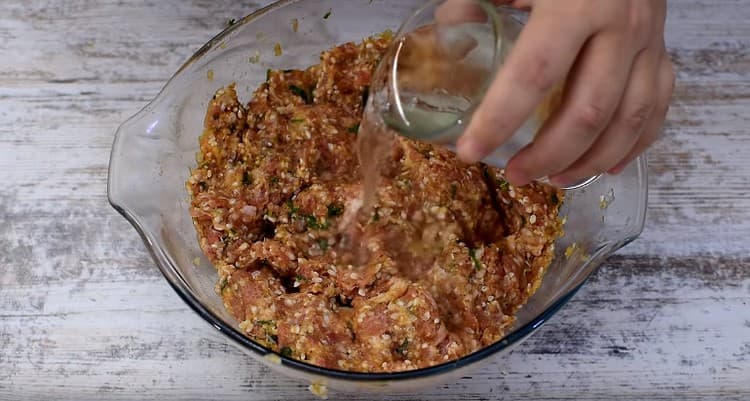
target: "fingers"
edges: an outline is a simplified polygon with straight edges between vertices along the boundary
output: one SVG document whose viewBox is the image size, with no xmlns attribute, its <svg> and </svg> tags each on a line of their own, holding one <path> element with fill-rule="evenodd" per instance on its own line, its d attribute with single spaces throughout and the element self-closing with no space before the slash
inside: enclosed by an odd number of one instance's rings
<svg viewBox="0 0 750 401">
<path fill-rule="evenodd" d="M 675 76 L 673 66 L 668 56 L 665 55 L 661 61 L 657 93 L 657 100 L 655 109 L 645 126 L 637 142 L 626 156 L 613 168 L 607 171 L 612 174 L 619 174 L 629 164 L 657 140 L 661 133 L 664 122 L 666 118 L 674 89 L 675 83 Z"/>
<path fill-rule="evenodd" d="M 516 154 L 509 163 L 506 170 L 507 179 L 515 185 L 524 185 L 532 180 L 562 172 L 570 166 L 588 150 L 606 128 L 619 105 L 624 93 L 635 54 L 627 54 L 633 47 L 625 36 L 613 34 L 601 34 L 592 38 L 586 46 L 579 62 L 571 72 L 571 76 L 566 86 L 562 105 L 545 124 L 535 138 L 534 142 Z M 650 110 L 646 110 L 646 115 L 650 114 Z"/>
<path fill-rule="evenodd" d="M 642 152 L 657 138 L 666 115 L 674 84 L 674 72 L 661 42 L 655 52 L 648 43 L 655 39 L 662 40 L 666 4 L 664 0 L 638 3 L 620 2 L 575 2 L 513 0 L 504 2 L 515 7 L 534 7 L 531 16 L 508 59 L 498 73 L 457 144 L 458 156 L 466 162 L 477 162 L 516 133 L 553 87 L 567 78 L 561 106 L 547 122 L 532 143 L 515 155 L 506 168 L 506 177 L 515 185 L 524 185 L 534 179 L 550 176 L 553 183 L 563 185 L 605 171 L 617 173 Z M 456 4 L 467 1 L 452 0 Z"/>
<path fill-rule="evenodd" d="M 609 125 L 585 153 L 569 167 L 562 172 L 550 177 L 550 182 L 555 185 L 564 186 L 612 169 L 619 162 L 627 155 L 637 142 L 646 124 L 651 118 L 656 106 L 655 90 L 658 86 L 658 79 L 661 66 L 662 53 L 660 49 L 655 50 L 647 49 L 640 53 L 634 62 L 622 100 Z"/>
<path fill-rule="evenodd" d="M 590 33 L 590 28 L 573 17 L 564 15 L 570 12 L 558 2 L 550 2 L 547 10 L 540 7 L 532 13 L 513 50 L 493 81 L 484 99 L 473 115 L 467 128 L 457 144 L 458 156 L 466 162 L 475 162 L 480 160 L 508 138 L 514 134 L 554 85 L 563 80 Z M 560 37 L 560 32 L 566 33 Z"/>
</svg>

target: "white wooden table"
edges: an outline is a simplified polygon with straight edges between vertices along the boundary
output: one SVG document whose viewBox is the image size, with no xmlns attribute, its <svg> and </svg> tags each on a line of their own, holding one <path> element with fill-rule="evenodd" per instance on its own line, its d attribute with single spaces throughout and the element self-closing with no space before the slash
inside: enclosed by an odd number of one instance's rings
<svg viewBox="0 0 750 401">
<path fill-rule="evenodd" d="M 229 1 L 1 0 L 0 5 L 0 231 L 0 399 L 108 400 L 113 399 L 298 399 L 311 398 L 304 386 L 274 375 L 234 347 L 183 304 L 156 269 L 135 231 L 106 203 L 105 190 L 108 155 L 116 126 L 150 100 L 177 67 L 231 18 L 243 15 L 266 2 Z M 662 141 L 653 148 L 650 205 L 647 228 L 641 238 L 607 262 L 578 295 L 538 333 L 509 356 L 454 384 L 389 399 L 664 400 L 750 400 L 750 85 L 750 3 L 746 0 L 671 0 L 667 42 L 679 71 L 675 101 Z"/>
</svg>

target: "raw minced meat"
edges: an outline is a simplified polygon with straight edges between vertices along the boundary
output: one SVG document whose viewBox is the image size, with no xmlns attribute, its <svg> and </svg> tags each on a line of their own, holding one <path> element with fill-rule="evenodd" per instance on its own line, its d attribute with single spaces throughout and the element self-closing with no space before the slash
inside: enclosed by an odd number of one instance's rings
<svg viewBox="0 0 750 401">
<path fill-rule="evenodd" d="M 186 184 L 192 200 L 191 212 L 203 252 L 218 269 L 217 292 L 248 337 L 286 356 L 328 368 L 367 372 L 401 371 L 430 366 L 455 359 L 500 340 L 514 321 L 514 314 L 536 290 L 553 256 L 553 244 L 561 230 L 557 212 L 564 193 L 540 183 L 514 188 L 503 179 L 502 171 L 482 164 L 464 165 L 449 150 L 397 137 L 386 163 L 371 214 L 352 220 L 349 228 L 342 222 L 346 213 L 361 204 L 362 179 L 356 151 L 357 132 L 372 72 L 389 43 L 390 35 L 381 35 L 356 43 L 346 43 L 321 54 L 321 62 L 303 71 L 269 71 L 267 81 L 256 90 L 248 104 L 241 104 L 232 85 L 218 90 L 208 106 L 197 164 Z M 357 244 L 367 248 L 366 260 L 356 257 Z M 351 244 L 350 228 L 357 232 L 356 244 Z"/>
</svg>

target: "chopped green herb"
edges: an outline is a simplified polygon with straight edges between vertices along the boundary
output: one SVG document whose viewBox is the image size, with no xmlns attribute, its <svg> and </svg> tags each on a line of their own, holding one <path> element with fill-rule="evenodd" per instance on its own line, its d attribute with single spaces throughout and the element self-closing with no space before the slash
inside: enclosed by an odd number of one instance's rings
<svg viewBox="0 0 750 401">
<path fill-rule="evenodd" d="M 360 125 L 361 124 L 357 123 L 347 128 L 348 132 L 355 134 L 357 134 L 359 130 Z"/>
<path fill-rule="evenodd" d="M 324 230 L 328 228 L 329 228 L 329 226 L 328 222 L 324 222 L 322 223 L 313 215 L 306 215 L 305 218 L 306 225 L 309 229 L 313 229 Z"/>
<path fill-rule="evenodd" d="M 223 293 L 224 291 L 227 287 L 229 283 L 227 277 L 222 277 L 222 278 L 219 285 L 220 287 L 220 293 Z"/>
<path fill-rule="evenodd" d="M 270 342 L 277 343 L 278 341 L 278 336 L 274 334 L 267 334 L 270 341 Z"/>
<path fill-rule="evenodd" d="M 275 322 L 272 320 L 256 320 L 256 324 L 262 326 L 275 326 Z"/>
<path fill-rule="evenodd" d="M 326 251 L 328 248 L 329 247 L 328 240 L 324 238 L 320 238 L 319 240 L 318 238 L 318 244 L 320 248 L 322 251 Z"/>
<path fill-rule="evenodd" d="M 499 186 L 500 189 L 507 192 L 510 186 L 509 182 L 507 180 L 496 178 L 496 181 Z"/>
<path fill-rule="evenodd" d="M 305 118 L 293 118 L 289 121 L 292 123 L 300 123 L 305 122 Z"/>
<path fill-rule="evenodd" d="M 397 349 L 397 353 L 405 357 L 408 353 L 408 348 L 409 342 L 408 338 L 405 338 L 401 344 Z"/>
<path fill-rule="evenodd" d="M 252 184 L 252 179 L 251 175 L 249 171 L 246 171 L 243 173 L 242 180 L 243 185 L 248 186 Z"/>
<path fill-rule="evenodd" d="M 227 21 L 227 27 L 233 26 L 238 21 L 234 18 L 229 18 Z"/>
<path fill-rule="evenodd" d="M 313 215 L 306 215 L 305 218 L 306 226 L 311 229 L 314 229 L 318 227 L 318 225 L 317 218 Z"/>
<path fill-rule="evenodd" d="M 295 277 L 295 279 L 296 281 L 301 283 L 307 281 L 307 278 L 299 274 L 298 273 Z"/>
<path fill-rule="evenodd" d="M 291 357 L 293 353 L 292 349 L 290 347 L 286 346 L 284 347 L 282 347 L 280 351 L 281 355 L 287 357 Z"/>
<path fill-rule="evenodd" d="M 331 16 L 332 12 L 332 9 L 330 9 L 324 14 L 323 19 L 327 19 Z"/>
<path fill-rule="evenodd" d="M 337 203 L 332 203 L 327 206 L 327 213 L 328 217 L 334 217 L 343 214 L 344 208 L 343 204 Z"/>
<path fill-rule="evenodd" d="M 372 221 L 375 222 L 379 221 L 380 220 L 379 209 L 375 209 L 373 214 Z"/>
<path fill-rule="evenodd" d="M 451 190 L 451 196 L 454 200 L 455 199 L 457 192 L 458 187 L 457 183 L 453 182 L 452 184 L 451 182 L 450 192 Z"/>
<path fill-rule="evenodd" d="M 469 249 L 469 255 L 476 269 L 479 270 L 482 268 L 482 264 L 481 263 L 476 256 L 476 250 L 474 249 Z"/>
<path fill-rule="evenodd" d="M 280 182 L 280 178 L 276 176 L 271 176 L 269 179 L 270 182 L 275 184 Z"/>
<path fill-rule="evenodd" d="M 289 85 L 289 90 L 296 95 L 302 98 L 305 102 L 305 103 L 310 104 L 312 101 L 312 97 L 308 92 L 301 88 L 295 85 Z"/>
<path fill-rule="evenodd" d="M 553 192 L 551 195 L 550 199 L 552 204 L 556 206 L 560 203 L 560 201 L 558 196 L 556 192 Z"/>
</svg>

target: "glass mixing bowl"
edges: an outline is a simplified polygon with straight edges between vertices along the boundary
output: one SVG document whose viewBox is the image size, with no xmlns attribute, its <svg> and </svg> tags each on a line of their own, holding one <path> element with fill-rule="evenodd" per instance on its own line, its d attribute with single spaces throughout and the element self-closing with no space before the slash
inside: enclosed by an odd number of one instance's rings
<svg viewBox="0 0 750 401">
<path fill-rule="evenodd" d="M 424 0 L 284 0 L 264 8 L 242 19 L 208 42 L 178 70 L 155 99 L 118 129 L 111 154 L 108 182 L 108 196 L 111 203 L 137 230 L 160 270 L 179 296 L 204 319 L 244 351 L 282 373 L 312 383 L 312 390 L 329 388 L 352 391 L 403 392 L 455 380 L 493 358 L 499 357 L 533 333 L 574 295 L 590 274 L 611 254 L 637 237 L 643 229 L 647 198 L 647 167 L 644 159 L 637 159 L 618 176 L 606 175 L 588 187 L 568 192 L 562 211 L 566 220 L 565 235 L 557 241 L 555 258 L 537 292 L 519 312 L 515 326 L 503 340 L 459 359 L 429 368 L 395 373 L 356 373 L 322 368 L 279 355 L 245 337 L 215 291 L 216 271 L 202 255 L 188 210 L 189 202 L 184 184 L 195 161 L 207 103 L 218 88 L 236 82 L 240 99 L 247 102 L 253 89 L 264 81 L 267 69 L 303 68 L 318 62 L 319 53 L 341 42 L 356 41 L 387 29 L 396 30 L 401 22 L 423 4 Z"/>
</svg>

